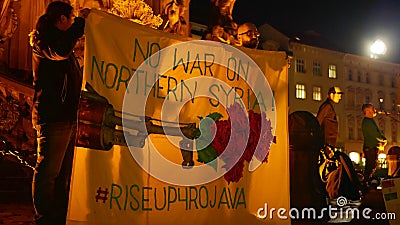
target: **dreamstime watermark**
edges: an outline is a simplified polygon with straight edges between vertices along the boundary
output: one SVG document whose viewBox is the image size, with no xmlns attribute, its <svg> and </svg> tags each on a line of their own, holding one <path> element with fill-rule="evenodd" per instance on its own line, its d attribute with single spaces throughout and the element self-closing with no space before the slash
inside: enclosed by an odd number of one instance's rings
<svg viewBox="0 0 400 225">
<path fill-rule="evenodd" d="M 282 220 L 291 219 L 298 219 L 315 220 L 327 218 L 327 217 L 332 220 L 339 219 L 359 219 L 361 218 L 369 220 L 396 220 L 396 213 L 392 212 L 377 213 L 373 213 L 373 209 L 366 207 L 367 208 L 358 209 L 358 207 L 344 197 L 339 197 L 336 201 L 336 206 L 332 205 L 321 209 L 318 209 L 307 207 L 300 209 L 295 208 L 291 208 L 288 210 L 285 208 L 269 208 L 267 203 L 262 207 L 257 210 L 257 217 L 260 219 L 271 219 L 277 218 Z"/>
<path fill-rule="evenodd" d="M 271 123 L 272 133 L 275 134 L 276 115 L 274 95 L 265 75 L 258 66 L 247 54 L 232 46 L 212 41 L 201 41 L 197 40 L 174 44 L 155 52 L 144 61 L 136 70 L 129 82 L 123 103 L 123 128 L 125 134 L 130 134 L 129 123 L 132 119 L 129 115 L 135 115 L 143 118 L 154 110 L 160 115 L 161 125 L 169 142 L 176 147 L 182 149 L 180 143 L 183 139 L 189 147 L 183 150 L 194 151 L 193 147 L 195 143 L 184 135 L 169 134 L 168 126 L 172 124 L 179 124 L 179 119 L 181 112 L 187 110 L 187 104 L 196 109 L 196 102 L 201 98 L 208 98 L 211 105 L 218 104 L 226 109 L 235 102 L 239 103 L 244 108 L 250 108 L 250 93 L 254 94 L 255 99 L 251 106 L 258 104 L 261 111 L 265 113 L 266 118 L 261 117 L 261 127 L 266 128 L 268 119 Z M 134 142 L 132 135 L 124 135 L 130 151 L 135 160 L 147 173 L 160 180 L 174 185 L 198 185 L 210 182 L 221 177 L 235 165 L 245 151 L 247 142 L 250 137 L 243 141 L 240 146 L 234 146 L 242 151 L 236 155 L 228 166 L 221 160 L 224 156 L 225 152 L 208 164 L 195 165 L 189 169 L 183 168 L 181 164 L 174 163 L 164 157 L 157 148 L 157 143 L 153 143 L 151 138 L 146 138 L 145 149 L 139 149 L 129 144 Z M 267 156 L 268 152 L 263 152 L 260 148 L 256 148 L 248 169 L 253 171 L 262 164 L 263 159 Z M 155 99 L 163 102 L 161 107 L 154 108 L 154 102 L 148 99 Z M 248 90 L 244 90 L 236 86 L 240 82 L 245 82 Z M 141 123 L 141 130 L 147 130 L 145 120 L 135 122 Z M 182 81 L 168 74 L 180 73 Z M 192 115 L 195 120 L 206 115 Z M 229 140 L 227 149 L 236 142 Z M 250 130 L 249 122 L 244 130 Z M 215 161 L 216 168 L 209 166 Z M 218 68 L 219 73 L 215 74 L 214 68 Z M 231 119 L 236 116 L 228 114 Z M 198 70 L 199 74 L 191 73 Z M 163 121 L 169 121 L 166 125 Z M 149 136 L 147 131 L 144 135 Z M 195 110 L 191 113 L 199 111 Z"/>
</svg>

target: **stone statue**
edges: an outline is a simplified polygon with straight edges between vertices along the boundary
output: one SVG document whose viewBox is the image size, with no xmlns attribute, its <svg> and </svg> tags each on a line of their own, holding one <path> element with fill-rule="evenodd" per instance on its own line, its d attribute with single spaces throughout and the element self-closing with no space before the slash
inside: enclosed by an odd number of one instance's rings
<svg viewBox="0 0 400 225">
<path fill-rule="evenodd" d="M 213 26 L 218 24 L 221 25 L 227 24 L 233 21 L 232 12 L 233 12 L 233 8 L 236 1 L 237 0 L 209 0 L 212 4 L 211 13 L 211 21 L 210 26 Z"/>
<path fill-rule="evenodd" d="M 260 35 L 255 25 L 251 23 L 245 23 L 239 26 L 233 19 L 232 13 L 234 5 L 236 0 L 210 0 L 211 4 L 211 16 L 209 26 L 207 31 L 204 37 L 207 40 L 219 41 L 228 44 L 236 46 L 242 46 L 254 49 L 258 47 Z"/>
<path fill-rule="evenodd" d="M 183 15 L 184 9 L 184 4 L 183 0 L 172 0 L 172 1 L 166 4 L 164 8 L 164 12 L 162 13 L 161 17 L 163 20 L 163 22 L 159 28 L 160 29 L 165 32 L 181 34 L 181 35 L 185 35 L 186 31 L 186 29 L 183 29 L 183 26 L 187 26 L 187 23 Z"/>
</svg>

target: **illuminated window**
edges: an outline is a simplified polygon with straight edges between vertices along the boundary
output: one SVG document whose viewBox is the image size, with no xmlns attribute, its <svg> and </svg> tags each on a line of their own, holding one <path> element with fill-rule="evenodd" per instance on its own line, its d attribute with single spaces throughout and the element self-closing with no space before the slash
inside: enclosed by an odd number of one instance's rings
<svg viewBox="0 0 400 225">
<path fill-rule="evenodd" d="M 303 84 L 296 84 L 296 98 L 299 99 L 305 99 L 306 97 L 305 85 Z"/>
<path fill-rule="evenodd" d="M 321 76 L 322 74 L 321 69 L 321 65 L 319 61 L 314 61 L 313 64 L 313 75 L 316 75 Z"/>
<path fill-rule="evenodd" d="M 337 74 L 335 73 L 337 73 L 336 69 L 336 65 L 330 64 L 332 65 L 329 65 L 328 77 L 331 78 L 335 78 L 333 79 L 337 78 Z"/>
<path fill-rule="evenodd" d="M 305 73 L 305 63 L 303 59 L 296 59 L 296 72 Z"/>
<path fill-rule="evenodd" d="M 320 101 L 321 101 L 321 87 L 313 87 L 313 100 Z"/>
</svg>

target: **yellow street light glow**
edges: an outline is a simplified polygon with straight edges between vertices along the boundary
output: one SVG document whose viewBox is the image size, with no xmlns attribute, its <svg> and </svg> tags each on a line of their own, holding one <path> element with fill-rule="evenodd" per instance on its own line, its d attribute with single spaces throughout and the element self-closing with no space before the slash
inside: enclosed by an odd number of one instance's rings
<svg viewBox="0 0 400 225">
<path fill-rule="evenodd" d="M 351 160 L 352 161 L 357 164 L 359 164 L 361 159 L 361 157 L 359 153 L 357 152 L 351 152 L 350 151 L 349 156 Z"/>
<path fill-rule="evenodd" d="M 370 46 L 370 51 L 372 54 L 379 55 L 384 55 L 386 53 L 387 49 L 385 44 L 382 40 L 378 39 Z"/>
<path fill-rule="evenodd" d="M 386 159 L 386 154 L 382 153 L 381 152 L 378 156 L 378 159 Z"/>
</svg>

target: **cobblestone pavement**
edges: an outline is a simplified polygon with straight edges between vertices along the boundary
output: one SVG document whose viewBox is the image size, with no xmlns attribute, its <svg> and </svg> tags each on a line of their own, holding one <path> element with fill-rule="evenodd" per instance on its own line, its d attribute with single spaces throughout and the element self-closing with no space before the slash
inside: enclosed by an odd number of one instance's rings
<svg viewBox="0 0 400 225">
<path fill-rule="evenodd" d="M 33 225 L 33 208 L 31 198 L 31 189 L 32 171 L 21 166 L 16 162 L 12 162 L 9 160 L 4 160 L 4 157 L 0 157 L 0 225 Z M 370 208 L 373 212 L 370 214 L 379 213 L 385 213 L 386 209 L 381 190 L 372 190 L 365 196 L 359 209 L 366 208 Z M 367 220 L 362 218 L 358 220 L 354 219 L 349 223 L 343 223 L 341 224 L 360 225 L 389 225 L 389 220 Z M 333 223 L 324 222 L 316 220 L 312 221 L 296 221 L 292 220 L 292 225 L 301 225 L 318 224 L 327 225 Z M 395 212 L 397 218 L 400 217 L 400 212 Z"/>
<path fill-rule="evenodd" d="M 4 201 L 3 196 L 0 199 L 0 225 L 34 225 L 32 220 L 33 216 L 33 208 L 30 200 L 29 193 L 23 193 L 16 196 L 12 197 L 14 195 L 8 195 L 8 201 Z M 380 212 L 378 213 L 386 212 L 384 204 L 382 197 L 382 193 L 379 191 L 371 191 L 366 197 L 364 202 L 359 208 L 367 207 L 371 208 L 375 212 Z M 371 220 L 361 219 L 355 220 L 355 219 L 348 223 L 342 223 L 340 224 L 361 225 L 389 225 L 389 220 Z M 296 221 L 292 220 L 292 225 L 309 225 L 313 224 L 326 225 L 332 224 L 332 223 L 317 221 Z M 397 214 L 400 214 L 398 211 Z"/>
<path fill-rule="evenodd" d="M 29 168 L 21 166 L 15 161 L 10 160 L 0 154 L 0 225 L 33 225 L 33 207 L 31 199 L 31 192 L 32 170 Z"/>
<path fill-rule="evenodd" d="M 16 203 L 0 204 L 0 224 L 3 225 L 34 225 L 33 220 L 33 211 L 32 205 L 27 202 L 23 202 L 25 203 Z"/>
</svg>

